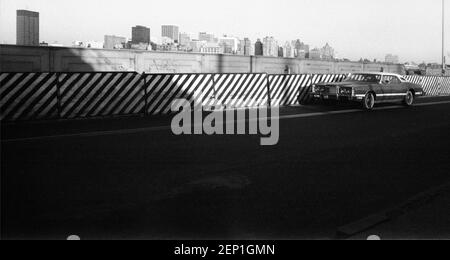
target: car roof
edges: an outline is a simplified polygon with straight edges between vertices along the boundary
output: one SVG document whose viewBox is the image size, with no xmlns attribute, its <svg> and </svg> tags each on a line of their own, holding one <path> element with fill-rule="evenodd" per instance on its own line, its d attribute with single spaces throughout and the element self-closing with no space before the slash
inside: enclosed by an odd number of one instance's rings
<svg viewBox="0 0 450 260">
<path fill-rule="evenodd" d="M 390 76 L 403 77 L 403 76 L 398 74 L 392 73 L 376 72 L 359 72 L 357 73 L 350 73 L 353 74 L 362 74 L 373 75 Z"/>
</svg>

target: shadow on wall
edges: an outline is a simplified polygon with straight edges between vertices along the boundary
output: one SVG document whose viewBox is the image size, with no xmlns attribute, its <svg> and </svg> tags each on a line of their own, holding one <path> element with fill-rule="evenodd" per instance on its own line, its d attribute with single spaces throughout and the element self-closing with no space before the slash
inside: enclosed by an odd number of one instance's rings
<svg viewBox="0 0 450 260">
<path fill-rule="evenodd" d="M 124 72 L 135 71 L 137 62 L 136 53 L 127 51 L 106 50 L 98 49 L 67 48 L 59 47 L 40 47 L 28 46 L 0 45 L 0 55 L 1 61 L 0 66 L 1 72 L 90 72 L 113 71 Z"/>
</svg>

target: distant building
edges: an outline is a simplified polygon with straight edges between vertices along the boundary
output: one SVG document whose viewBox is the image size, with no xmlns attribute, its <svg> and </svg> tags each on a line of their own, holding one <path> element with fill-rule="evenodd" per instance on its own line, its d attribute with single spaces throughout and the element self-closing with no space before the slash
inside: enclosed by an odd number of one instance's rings
<svg viewBox="0 0 450 260">
<path fill-rule="evenodd" d="M 162 37 L 167 37 L 172 39 L 175 43 L 179 43 L 179 27 L 174 25 L 162 25 Z"/>
<path fill-rule="evenodd" d="M 313 48 L 315 49 L 310 50 L 309 56 L 310 54 L 309 58 L 315 60 L 321 60 L 322 58 L 322 50 L 317 48 Z"/>
<path fill-rule="evenodd" d="M 327 43 L 321 50 L 322 52 L 322 59 L 327 60 L 333 60 L 335 56 L 335 52 L 333 48 Z"/>
<path fill-rule="evenodd" d="M 206 45 L 207 43 L 206 41 L 192 40 L 189 44 L 190 49 L 194 52 L 200 52 L 202 47 Z"/>
<path fill-rule="evenodd" d="M 265 56 L 274 57 L 278 57 L 278 44 L 274 37 L 265 37 L 263 40 L 263 55 Z"/>
<path fill-rule="evenodd" d="M 278 47 L 278 57 L 284 57 L 284 48 L 282 47 Z"/>
<path fill-rule="evenodd" d="M 237 38 L 233 37 L 224 36 L 220 38 L 219 39 L 219 45 L 222 49 L 224 54 L 237 54 L 238 49 L 239 45 L 239 41 Z"/>
<path fill-rule="evenodd" d="M 182 46 L 188 46 L 190 41 L 191 41 L 191 38 L 189 34 L 185 33 L 180 33 L 179 36 L 179 44 Z"/>
<path fill-rule="evenodd" d="M 18 45 L 39 46 L 39 13 L 31 11 L 23 10 L 17 10 L 17 16 L 16 39 L 16 44 Z"/>
<path fill-rule="evenodd" d="M 264 52 L 264 46 L 260 39 L 259 38 L 255 44 L 255 56 L 263 56 Z"/>
<path fill-rule="evenodd" d="M 104 48 L 107 49 L 122 49 L 126 47 L 127 39 L 124 37 L 117 36 L 111 35 L 105 35 L 104 38 Z"/>
<path fill-rule="evenodd" d="M 248 38 L 243 39 L 245 40 L 239 40 L 238 53 L 236 54 L 246 56 L 250 56 L 252 51 L 252 44 L 250 39 Z"/>
<path fill-rule="evenodd" d="M 72 45 L 73 47 L 84 48 L 101 49 L 103 49 L 104 45 L 104 43 L 103 42 L 89 41 L 74 41 Z"/>
<path fill-rule="evenodd" d="M 144 26 L 136 26 L 132 28 L 132 38 L 131 43 L 134 44 L 141 44 L 141 43 L 149 45 L 151 43 L 150 39 L 150 28 L 148 28 Z"/>
<path fill-rule="evenodd" d="M 198 38 L 199 41 L 205 41 L 209 43 L 217 42 L 215 36 L 212 34 L 211 34 L 204 32 L 200 32 Z"/>
<path fill-rule="evenodd" d="M 283 48 L 283 57 L 288 58 L 293 58 L 295 57 L 294 52 L 294 47 L 290 42 L 286 42 Z"/>
<path fill-rule="evenodd" d="M 207 41 L 202 41 L 206 43 L 206 44 L 204 44 L 200 47 L 200 51 L 201 53 L 214 54 L 218 54 L 223 53 L 221 48 L 218 43 L 215 43 L 211 42 L 207 43 L 205 42 Z"/>
<path fill-rule="evenodd" d="M 385 58 L 385 61 L 386 63 L 399 64 L 399 56 L 390 54 L 387 54 Z"/>
<path fill-rule="evenodd" d="M 294 57 L 301 59 L 304 59 L 309 57 L 310 50 L 310 46 L 297 39 L 298 40 L 293 41 L 292 44 L 294 51 Z"/>
</svg>

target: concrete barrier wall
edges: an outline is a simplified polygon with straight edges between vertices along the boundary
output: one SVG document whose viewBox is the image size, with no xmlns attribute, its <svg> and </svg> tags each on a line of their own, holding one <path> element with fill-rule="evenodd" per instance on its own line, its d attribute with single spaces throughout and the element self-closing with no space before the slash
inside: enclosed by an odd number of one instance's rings
<svg viewBox="0 0 450 260">
<path fill-rule="evenodd" d="M 319 82 L 339 82 L 345 79 L 346 74 L 277 74 L 255 73 L 227 73 L 175 74 L 171 73 L 145 74 L 140 74 L 133 72 L 96 72 L 20 73 L 0 73 L 0 121 L 20 121 L 44 119 L 64 119 L 98 117 L 139 114 L 158 115 L 170 114 L 173 100 L 183 98 L 189 100 L 192 106 L 196 103 L 200 103 L 204 107 L 245 108 L 271 105 L 276 106 L 293 105 L 305 100 L 312 85 Z M 427 95 L 450 95 L 450 77 L 420 76 L 407 76 L 408 80 L 423 86 Z"/>
<path fill-rule="evenodd" d="M 86 49 L 74 48 L 40 47 L 33 47 L 10 45 L 0 45 L 1 72 L 80 72 L 131 71 L 151 73 L 255 73 L 284 74 L 288 72 L 292 74 L 318 73 L 325 74 L 345 74 L 354 72 L 373 71 L 378 72 L 382 69 L 386 72 L 404 74 L 404 65 L 380 64 L 376 63 L 340 62 L 305 60 L 272 57 L 223 55 L 188 53 L 152 52 L 147 51 L 125 50 Z"/>
</svg>

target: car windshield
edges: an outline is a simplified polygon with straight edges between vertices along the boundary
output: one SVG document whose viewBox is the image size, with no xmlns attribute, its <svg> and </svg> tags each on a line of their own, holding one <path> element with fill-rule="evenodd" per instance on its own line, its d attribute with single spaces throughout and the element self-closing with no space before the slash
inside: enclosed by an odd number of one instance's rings
<svg viewBox="0 0 450 260">
<path fill-rule="evenodd" d="M 371 74 L 351 74 L 346 80 L 346 81 L 350 81 L 367 82 L 373 82 L 373 83 L 382 81 L 381 80 L 381 75 Z"/>
</svg>

